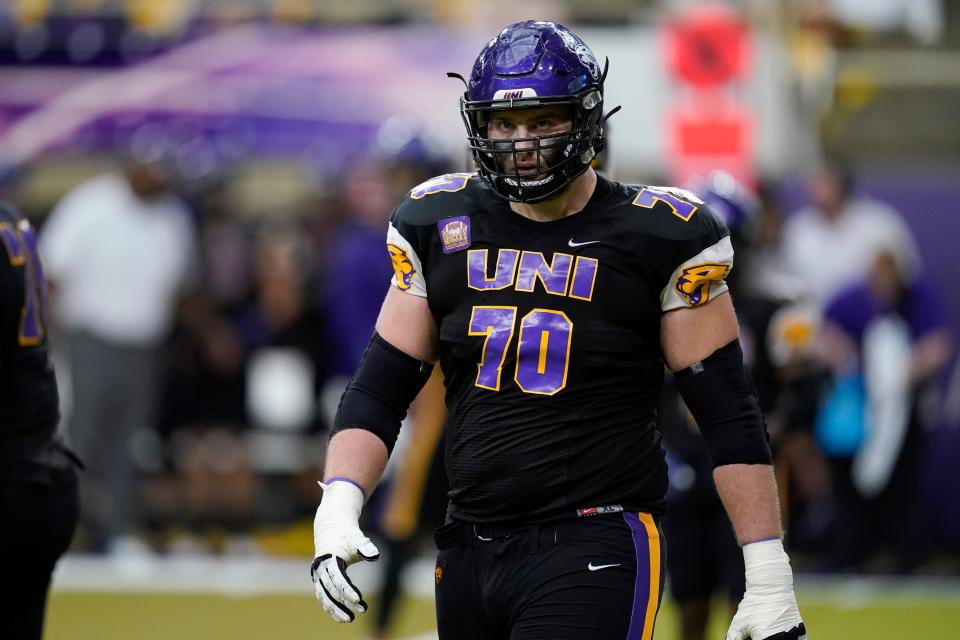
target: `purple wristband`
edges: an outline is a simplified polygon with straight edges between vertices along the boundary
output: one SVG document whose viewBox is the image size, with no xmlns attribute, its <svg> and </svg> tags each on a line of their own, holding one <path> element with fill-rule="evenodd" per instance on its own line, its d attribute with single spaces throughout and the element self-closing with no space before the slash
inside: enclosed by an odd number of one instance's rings
<svg viewBox="0 0 960 640">
<path fill-rule="evenodd" d="M 345 482 L 350 484 L 358 488 L 366 499 L 366 493 L 362 487 L 355 481 L 349 478 L 345 477 L 333 477 L 326 480 L 323 484 L 330 484 L 334 482 Z"/>
<path fill-rule="evenodd" d="M 775 535 L 773 536 L 765 537 L 749 541 L 742 544 L 741 547 L 744 547 L 750 544 L 766 541 L 773 540 L 781 540 L 781 536 Z"/>
</svg>

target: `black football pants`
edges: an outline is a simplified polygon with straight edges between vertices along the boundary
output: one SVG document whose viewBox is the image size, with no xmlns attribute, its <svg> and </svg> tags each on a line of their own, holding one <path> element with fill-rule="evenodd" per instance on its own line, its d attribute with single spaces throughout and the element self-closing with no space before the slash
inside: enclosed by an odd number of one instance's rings
<svg viewBox="0 0 960 640">
<path fill-rule="evenodd" d="M 0 552 L 2 559 L 0 566 L 0 639 L 39 640 L 42 636 L 44 616 L 50 579 L 55 563 L 69 546 L 77 522 L 79 505 L 75 480 L 70 479 L 50 485 L 24 482 L 0 481 L 0 512 L 2 519 L 0 526 Z"/>
<path fill-rule="evenodd" d="M 663 588 L 664 545 L 658 519 L 641 512 L 600 515 L 556 524 L 514 528 L 504 528 L 455 522 L 444 525 L 434 533 L 439 551 L 435 573 L 437 618 L 440 640 L 600 640 L 607 639 L 650 640 Z"/>
</svg>

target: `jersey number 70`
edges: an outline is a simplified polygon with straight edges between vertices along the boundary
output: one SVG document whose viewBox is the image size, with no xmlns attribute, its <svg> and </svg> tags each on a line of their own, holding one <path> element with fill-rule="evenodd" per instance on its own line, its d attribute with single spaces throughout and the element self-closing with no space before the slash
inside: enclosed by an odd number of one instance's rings
<svg viewBox="0 0 960 640">
<path fill-rule="evenodd" d="M 537 308 L 528 313 L 520 320 L 520 331 L 517 346 L 516 368 L 514 379 L 522 391 L 533 394 L 554 395 L 566 386 L 573 326 L 572 321 L 561 311 Z M 502 306 L 475 306 L 472 311 L 468 333 L 472 336 L 485 336 L 481 361 L 478 365 L 476 386 L 499 392 L 501 381 L 501 372 L 516 325 L 517 308 Z"/>
</svg>

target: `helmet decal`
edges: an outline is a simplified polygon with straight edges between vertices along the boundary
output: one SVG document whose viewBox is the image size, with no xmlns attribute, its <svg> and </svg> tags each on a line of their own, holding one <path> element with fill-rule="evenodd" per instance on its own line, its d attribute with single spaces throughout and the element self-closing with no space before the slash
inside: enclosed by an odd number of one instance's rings
<svg viewBox="0 0 960 640">
<path fill-rule="evenodd" d="M 568 48 L 576 54 L 584 66 L 589 69 L 594 79 L 600 81 L 600 67 L 593 53 L 586 44 L 579 40 L 570 32 L 565 29 L 558 31 L 558 34 Z"/>
<path fill-rule="evenodd" d="M 514 100 L 522 98 L 536 97 L 537 94 L 534 88 L 521 88 L 519 89 L 502 89 L 495 92 L 493 100 Z"/>
</svg>

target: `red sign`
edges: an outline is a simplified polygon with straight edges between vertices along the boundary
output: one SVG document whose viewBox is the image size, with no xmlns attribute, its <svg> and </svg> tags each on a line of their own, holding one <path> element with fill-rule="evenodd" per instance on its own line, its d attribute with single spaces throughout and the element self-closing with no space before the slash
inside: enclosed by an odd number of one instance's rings
<svg viewBox="0 0 960 640">
<path fill-rule="evenodd" d="M 737 15 L 720 6 L 709 6 L 691 10 L 666 28 L 669 61 L 672 70 L 678 78 L 699 89 L 713 89 L 735 80 L 743 74 L 749 63 L 750 47 L 747 27 Z"/>
<path fill-rule="evenodd" d="M 754 152 L 752 136 L 753 128 L 752 119 L 745 110 L 733 104 L 720 105 L 714 104 L 714 108 L 687 110 L 676 110 L 671 116 L 668 124 L 669 138 L 669 156 L 672 160 L 671 177 L 678 184 L 686 184 L 719 169 L 727 171 L 744 184 L 751 185 L 755 179 L 752 168 Z"/>
</svg>

